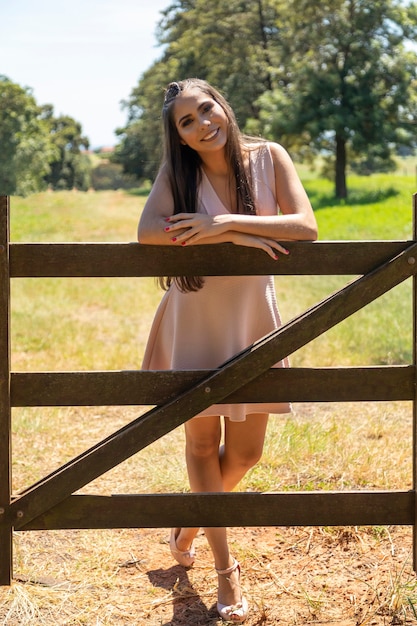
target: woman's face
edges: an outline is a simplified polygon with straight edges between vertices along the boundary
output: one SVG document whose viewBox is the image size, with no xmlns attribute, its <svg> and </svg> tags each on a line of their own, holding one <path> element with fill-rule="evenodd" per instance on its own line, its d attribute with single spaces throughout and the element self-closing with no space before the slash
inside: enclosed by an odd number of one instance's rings
<svg viewBox="0 0 417 626">
<path fill-rule="evenodd" d="M 223 149 L 227 141 L 228 120 L 225 112 L 221 106 L 207 94 L 197 88 L 193 88 L 179 94 L 173 104 L 173 117 L 181 142 L 201 154 L 212 152 Z"/>
</svg>

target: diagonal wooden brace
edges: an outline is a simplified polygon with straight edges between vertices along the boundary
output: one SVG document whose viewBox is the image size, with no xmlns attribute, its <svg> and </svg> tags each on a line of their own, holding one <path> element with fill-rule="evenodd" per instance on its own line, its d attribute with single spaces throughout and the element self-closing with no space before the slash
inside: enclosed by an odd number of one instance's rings
<svg viewBox="0 0 417 626">
<path fill-rule="evenodd" d="M 149 411 L 27 489 L 14 499 L 4 516 L 4 523 L 19 529 L 105 472 L 111 469 L 166 434 L 209 406 L 220 402 L 230 394 L 257 377 L 279 361 L 289 355 L 405 280 L 417 271 L 417 244 L 414 244 L 370 273 L 356 279 L 340 290 L 283 326 L 255 343 L 225 363 L 219 368 L 173 400 Z"/>
</svg>

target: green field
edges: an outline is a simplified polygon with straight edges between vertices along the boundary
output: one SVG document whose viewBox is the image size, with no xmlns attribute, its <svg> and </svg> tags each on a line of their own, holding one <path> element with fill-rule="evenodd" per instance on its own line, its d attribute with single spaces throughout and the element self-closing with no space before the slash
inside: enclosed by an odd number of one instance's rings
<svg viewBox="0 0 417 626">
<path fill-rule="evenodd" d="M 153 278 L 45 279 L 17 279 L 12 282 L 12 369 L 18 371 L 118 370 L 139 368 L 150 327 L 161 293 Z M 11 239 L 15 241 L 135 241 L 137 221 L 145 200 L 144 195 L 121 192 L 77 193 L 59 192 L 34 195 L 25 199 L 13 198 L 11 205 Z M 404 364 L 412 362 L 412 285 L 410 279 L 291 356 L 292 366 L 330 366 Z M 353 204 L 332 201 L 330 182 L 308 178 L 306 184 L 316 211 L 321 239 L 352 239 L 358 223 L 358 239 L 409 239 L 412 235 L 412 178 L 381 176 L 350 180 Z M 43 410 L 51 416 L 46 422 L 35 408 L 16 410 L 16 421 L 21 437 L 16 440 L 23 445 L 36 429 L 49 433 L 51 450 L 49 470 L 59 463 L 55 450 L 56 441 L 52 424 L 61 422 L 63 416 L 75 415 L 81 429 L 86 414 L 113 416 L 109 422 L 99 419 L 86 437 L 93 444 L 100 436 L 123 424 L 130 409 L 57 409 Z M 276 281 L 278 298 L 284 322 L 289 320 L 348 282 L 353 277 L 327 276 L 277 276 Z M 305 445 L 311 436 L 321 432 L 322 446 L 328 450 L 337 444 L 328 437 L 339 437 L 341 433 L 316 422 L 300 424 L 290 420 L 285 436 L 293 442 L 287 451 L 294 460 L 297 456 L 295 442 L 299 442 L 299 463 L 304 463 L 306 456 Z M 157 474 L 147 478 L 150 490 L 187 488 L 182 462 L 164 474 L 162 488 Z M 41 471 L 36 462 L 16 467 L 14 482 L 16 489 L 36 478 L 36 472 Z M 250 488 L 268 488 L 271 472 L 267 464 L 258 467 L 248 480 Z M 85 437 L 60 450 L 67 459 L 85 448 Z M 182 435 L 180 430 L 163 441 L 165 447 L 170 440 L 175 450 Z M 309 481 L 310 487 L 326 485 L 322 476 Z M 362 480 L 357 472 L 350 480 L 354 485 Z M 279 465 L 286 465 L 280 452 Z M 274 473 L 277 465 L 274 460 L 271 464 Z M 277 455 L 271 449 L 271 458 Z"/>
<path fill-rule="evenodd" d="M 160 296 L 153 279 L 100 279 L 44 280 L 22 279 L 13 284 L 13 368 L 18 369 L 33 368 L 50 369 L 50 357 L 56 369 L 114 369 L 139 366 L 152 314 Z M 77 193 L 60 192 L 39 194 L 24 198 L 12 198 L 11 237 L 13 241 L 135 241 L 137 221 L 145 199 L 143 195 L 119 192 Z M 364 178 L 352 177 L 348 182 L 350 192 L 348 201 L 335 201 L 330 181 L 305 175 L 305 184 L 317 216 L 320 240 L 349 240 L 412 239 L 412 195 L 416 188 L 413 176 L 395 175 L 376 175 Z M 408 363 L 411 358 L 411 286 L 409 280 L 293 356 L 294 365 L 315 365 Z M 282 316 L 287 321 L 347 282 L 351 277 L 277 277 L 276 282 Z M 31 335 L 27 334 L 27 319 L 31 319 Z"/>
<path fill-rule="evenodd" d="M 175 603 L 175 596 L 156 590 L 140 570 L 141 587 L 134 576 L 123 576 L 143 568 L 133 551 L 147 548 L 151 539 L 148 531 L 120 530 L 15 533 L 15 573 L 19 581 L 67 580 L 71 586 L 46 586 L 16 582 L 12 588 L 0 590 L 0 621 L 11 626 L 19 624 L 129 624 L 131 607 L 150 626 L 165 623 L 162 608 Z M 412 414 L 410 402 L 383 403 L 302 404 L 294 407 L 294 414 L 270 420 L 263 458 L 240 484 L 240 490 L 256 491 L 372 489 L 410 489 L 412 485 Z M 12 370 L 17 371 L 139 369 L 152 318 L 161 295 L 153 278 L 73 279 L 13 279 L 12 284 Z M 67 192 L 45 193 L 11 200 L 11 237 L 13 242 L 68 241 L 135 241 L 137 222 L 146 197 L 141 193 L 113 192 Z M 19 408 L 13 410 L 13 491 L 24 489 L 144 412 L 148 407 L 96 407 Z M 349 178 L 350 200 L 342 203 L 333 199 L 331 184 L 306 171 L 301 171 L 318 219 L 320 239 L 412 239 L 412 195 L 416 188 L 414 174 Z M 411 280 L 406 282 L 290 357 L 294 366 L 319 366 L 404 364 L 412 362 L 412 339 Z M 85 487 L 84 494 L 183 492 L 189 490 L 182 450 L 184 445 L 183 428 L 179 428 Z M 417 589 L 407 557 L 398 557 L 402 567 L 382 574 L 379 567 L 370 566 L 378 600 L 392 620 L 400 615 L 416 615 Z M 349 281 L 352 277 L 282 277 L 275 278 L 283 321 L 287 321 Z M 296 582 L 291 597 L 310 612 L 314 597 L 317 616 L 325 606 L 336 606 L 338 601 L 323 585 L 318 596 L 312 577 L 299 587 Z M 375 551 L 384 544 L 389 554 L 396 529 L 347 529 L 359 549 L 369 545 Z M 246 562 L 257 568 L 265 554 L 239 543 L 234 548 Z M 327 529 L 315 542 L 336 546 L 337 531 Z M 294 530 L 288 529 L 288 549 L 297 553 L 298 540 Z M 367 590 L 357 597 L 358 606 L 369 607 Z M 139 563 L 137 570 L 123 570 L 119 562 Z M 351 574 L 357 585 L 362 585 L 363 569 Z M 206 567 L 198 567 L 193 575 L 210 576 Z M 253 595 L 260 607 L 266 591 Z M 369 622 L 379 626 L 386 625 L 384 612 L 380 620 Z M 279 530 L 276 541 L 285 535 Z M 275 586 L 269 592 L 276 598 Z"/>
</svg>

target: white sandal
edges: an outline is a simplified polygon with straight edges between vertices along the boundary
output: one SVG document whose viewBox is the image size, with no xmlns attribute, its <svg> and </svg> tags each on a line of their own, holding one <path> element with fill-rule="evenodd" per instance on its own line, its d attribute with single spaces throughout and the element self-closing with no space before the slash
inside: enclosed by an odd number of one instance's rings
<svg viewBox="0 0 417 626">
<path fill-rule="evenodd" d="M 217 601 L 217 610 L 222 620 L 240 624 L 244 622 L 248 614 L 248 603 L 244 596 L 241 593 L 241 600 L 233 605 L 224 605 Z M 221 570 L 215 569 L 218 575 L 229 577 L 234 571 L 238 570 L 239 576 L 239 588 L 240 586 L 240 576 L 241 570 L 239 562 L 235 559 L 233 565 L 227 569 Z"/>
<path fill-rule="evenodd" d="M 191 567 L 195 560 L 195 553 L 194 542 L 192 542 L 190 549 L 186 551 L 180 551 L 177 547 L 176 540 L 179 533 L 176 534 L 176 528 L 171 529 L 170 542 L 170 550 L 172 555 L 177 562 L 181 565 L 185 567 Z"/>
</svg>

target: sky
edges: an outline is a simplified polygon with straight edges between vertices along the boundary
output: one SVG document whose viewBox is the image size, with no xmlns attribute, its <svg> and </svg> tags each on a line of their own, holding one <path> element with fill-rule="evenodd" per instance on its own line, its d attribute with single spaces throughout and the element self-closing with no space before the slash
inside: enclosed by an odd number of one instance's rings
<svg viewBox="0 0 417 626">
<path fill-rule="evenodd" d="M 126 100 L 144 72 L 162 55 L 162 48 L 157 45 L 155 33 L 162 10 L 170 6 L 172 0 L 43 0 L 0 0 L 0 75 L 6 75 L 12 82 L 31 89 L 38 105 L 53 104 L 55 116 L 68 115 L 82 124 L 83 134 L 88 137 L 92 148 L 115 145 L 118 139 L 114 133 L 115 128 L 124 126 L 127 120 L 127 112 L 122 110 L 121 101 Z"/>
</svg>

